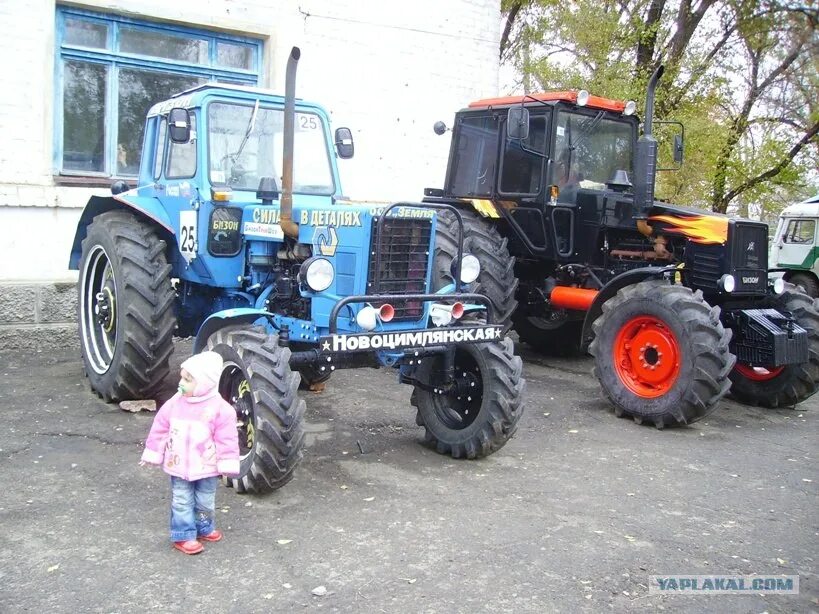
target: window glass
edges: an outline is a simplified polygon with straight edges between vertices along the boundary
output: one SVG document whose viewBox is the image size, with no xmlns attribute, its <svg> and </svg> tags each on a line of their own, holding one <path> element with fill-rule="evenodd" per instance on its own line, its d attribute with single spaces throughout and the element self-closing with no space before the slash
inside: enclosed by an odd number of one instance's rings
<svg viewBox="0 0 819 614">
<path fill-rule="evenodd" d="M 107 82 L 107 69 L 105 65 L 83 62 L 66 61 L 64 65 L 63 76 L 63 168 L 77 171 L 104 172 L 105 140 L 105 130 L 104 111 Z"/>
<path fill-rule="evenodd" d="M 502 167 L 500 191 L 505 193 L 524 194 L 534 195 L 540 193 L 543 166 L 545 158 L 547 135 L 547 122 L 548 116 L 530 116 L 528 137 L 524 140 L 512 139 L 506 139 Z"/>
<path fill-rule="evenodd" d="M 452 194 L 462 196 L 490 196 L 494 190 L 496 169 L 498 128 L 499 124 L 497 116 L 466 117 L 460 120 L 450 188 Z"/>
<path fill-rule="evenodd" d="M 813 244 L 815 235 L 815 220 L 790 220 L 785 238 L 785 243 L 800 244 Z"/>
<path fill-rule="evenodd" d="M 243 46 L 229 43 L 219 42 L 217 45 L 217 62 L 220 66 L 248 70 L 252 69 L 253 56 L 251 47 Z"/>
<path fill-rule="evenodd" d="M 204 40 L 171 35 L 140 29 L 127 28 L 123 27 L 120 31 L 120 52 L 142 55 L 200 64 L 206 64 L 208 60 L 208 42 Z"/>
<path fill-rule="evenodd" d="M 152 71 L 132 69 L 120 69 L 118 81 L 119 87 L 118 110 L 118 137 L 117 174 L 126 175 L 137 175 L 143 136 L 145 117 L 152 104 L 169 97 L 171 93 L 176 93 L 206 82 L 205 78 Z"/>
<path fill-rule="evenodd" d="M 632 165 L 634 130 L 632 124 L 607 118 L 597 115 L 561 111 L 558 117 L 555 146 L 553 182 L 561 188 L 567 185 L 602 190 L 617 170 L 631 171 Z"/>
<path fill-rule="evenodd" d="M 147 111 L 152 105 L 186 89 L 209 82 L 227 82 L 245 85 L 257 85 L 262 42 L 231 35 L 155 23 L 137 23 L 128 18 L 57 5 L 57 65 L 62 77 L 58 84 L 55 125 L 63 127 L 54 134 L 54 162 L 57 172 L 76 175 L 88 174 L 133 177 L 138 173 Z M 179 62 L 185 62 L 185 73 L 179 71 Z M 118 41 L 116 48 L 109 48 L 109 41 Z"/>
<path fill-rule="evenodd" d="M 183 178 L 194 177 L 196 170 L 196 118 L 192 113 L 190 117 L 191 121 L 190 140 L 186 143 L 170 143 L 170 147 L 168 155 L 168 165 L 166 175 L 168 179 L 177 178 Z"/>
<path fill-rule="evenodd" d="M 208 117 L 209 176 L 212 184 L 228 185 L 235 190 L 257 190 L 261 178 L 266 176 L 275 178 L 278 187 L 281 187 L 283 139 L 283 111 L 279 109 L 224 103 L 214 103 L 209 106 Z M 294 148 L 293 190 L 297 192 L 319 194 L 333 193 L 334 188 L 324 125 L 316 114 L 309 113 L 296 113 Z"/>
<path fill-rule="evenodd" d="M 167 121 L 165 117 L 161 117 L 157 136 L 156 147 L 156 156 L 154 160 L 154 171 L 153 176 L 155 180 L 160 178 L 166 144 L 167 125 Z"/>
<path fill-rule="evenodd" d="M 107 37 L 108 29 L 106 25 L 96 22 L 68 18 L 65 23 L 65 43 L 69 45 L 98 49 L 105 49 L 107 46 Z"/>
</svg>

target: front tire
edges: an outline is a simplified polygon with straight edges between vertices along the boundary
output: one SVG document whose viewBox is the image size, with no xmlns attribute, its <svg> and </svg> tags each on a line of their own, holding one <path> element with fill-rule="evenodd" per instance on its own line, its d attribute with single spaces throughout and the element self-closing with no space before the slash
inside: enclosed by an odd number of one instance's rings
<svg viewBox="0 0 819 614">
<path fill-rule="evenodd" d="M 240 473 L 238 477 L 226 479 L 228 486 L 233 486 L 240 493 L 265 493 L 278 489 L 291 480 L 296 467 L 302 459 L 304 438 L 303 422 L 306 404 L 298 398 L 299 375 L 290 370 L 290 349 L 278 346 L 278 337 L 269 335 L 262 327 L 229 327 L 213 333 L 207 341 L 208 349 L 222 355 L 224 365 L 219 384 L 220 395 L 236 409 L 240 448 Z"/>
<path fill-rule="evenodd" d="M 471 211 L 461 210 L 464 234 L 463 243 L 463 253 L 475 255 L 480 262 L 481 272 L 469 291 L 482 293 L 490 299 L 493 309 L 495 323 L 504 325 L 504 332 L 510 328 L 512 314 L 517 306 L 516 293 L 518 282 L 514 274 L 515 259 L 509 253 L 507 239 L 503 238 L 495 227 L 485 222 Z M 460 227 L 454 214 L 448 211 L 438 212 L 438 220 L 434 256 L 433 291 L 437 290 L 453 282 L 451 271 L 452 263 L 457 257 Z"/>
<path fill-rule="evenodd" d="M 425 387 L 415 386 L 410 401 L 417 409 L 416 423 L 425 428 L 425 443 L 443 454 L 448 454 L 455 458 L 474 459 L 490 455 L 501 448 L 514 434 L 523 411 L 523 395 L 525 383 L 522 377 L 522 360 L 513 353 L 513 343 L 509 338 L 497 343 L 457 345 L 455 349 L 455 388 L 446 394 L 425 389 L 440 384 L 444 357 L 440 355 L 426 359 L 416 372 L 416 379 L 424 383 Z"/>
<path fill-rule="evenodd" d="M 710 414 L 731 386 L 728 376 L 736 361 L 728 347 L 732 332 L 724 329 L 719 319 L 719 308 L 710 306 L 704 301 L 700 292 L 662 281 L 650 280 L 625 287 L 603 304 L 603 312 L 593 325 L 595 338 L 589 349 L 595 360 L 594 372 L 604 392 L 614 405 L 616 415 L 631 416 L 637 423 L 648 422 L 659 428 L 692 423 Z"/>
<path fill-rule="evenodd" d="M 94 218 L 83 241 L 78 288 L 78 318 L 83 364 L 92 389 L 108 402 L 152 398 L 169 372 L 169 359 L 173 351 L 173 335 L 176 325 L 174 310 L 175 294 L 170 281 L 171 266 L 167 262 L 165 254 L 166 244 L 151 226 L 127 211 L 109 211 Z"/>
<path fill-rule="evenodd" d="M 807 363 L 787 365 L 770 370 L 762 369 L 745 364 L 737 364 L 730 377 L 732 383 L 731 396 L 742 403 L 770 408 L 785 406 L 793 406 L 814 394 L 819 387 L 819 313 L 816 301 L 789 284 L 784 293 L 779 296 L 775 307 L 781 311 L 788 311 L 792 313 L 798 325 L 808 331 L 808 345 L 809 357 Z"/>
</svg>

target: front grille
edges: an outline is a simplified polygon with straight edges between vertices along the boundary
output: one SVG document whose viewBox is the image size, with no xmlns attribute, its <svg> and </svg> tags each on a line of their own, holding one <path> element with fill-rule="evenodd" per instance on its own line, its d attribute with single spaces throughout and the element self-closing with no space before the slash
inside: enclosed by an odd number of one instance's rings
<svg viewBox="0 0 819 614">
<path fill-rule="evenodd" d="M 425 294 L 431 235 L 431 218 L 409 219 L 388 217 L 382 224 L 380 245 L 377 245 L 376 231 L 377 223 L 374 218 L 372 225 L 367 294 L 383 295 Z M 423 304 L 420 300 L 388 301 L 395 309 L 394 320 L 418 320 L 423 314 Z M 379 271 L 376 272 L 376 250 L 380 251 Z"/>
<path fill-rule="evenodd" d="M 767 230 L 765 226 L 758 224 L 735 222 L 732 241 L 733 247 L 732 264 L 736 268 L 767 270 Z"/>
<path fill-rule="evenodd" d="M 719 280 L 723 273 L 721 264 L 722 250 L 722 246 L 705 246 L 697 245 L 694 251 L 693 258 L 690 267 L 690 282 L 693 287 L 701 289 L 705 291 L 717 289 Z"/>
<path fill-rule="evenodd" d="M 729 238 L 732 247 L 730 269 L 735 277 L 737 283 L 736 292 L 743 292 L 764 293 L 767 285 L 767 227 L 762 224 L 736 221 L 733 226 L 733 230 Z"/>
</svg>

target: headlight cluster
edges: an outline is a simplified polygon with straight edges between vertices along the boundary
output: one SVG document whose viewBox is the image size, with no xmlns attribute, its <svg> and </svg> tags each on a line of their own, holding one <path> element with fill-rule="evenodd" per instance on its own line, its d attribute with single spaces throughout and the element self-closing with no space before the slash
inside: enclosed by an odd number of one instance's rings
<svg viewBox="0 0 819 614">
<path fill-rule="evenodd" d="M 299 271 L 299 281 L 304 284 L 311 290 L 315 292 L 323 292 L 333 284 L 335 273 L 331 262 L 325 258 L 317 257 L 312 257 L 304 261 Z"/>
<path fill-rule="evenodd" d="M 453 278 L 457 276 L 463 284 L 469 284 L 475 281 L 479 276 L 481 271 L 480 262 L 476 256 L 469 254 L 462 255 L 460 271 L 456 271 L 457 265 L 457 260 L 453 260 L 451 271 Z"/>
<path fill-rule="evenodd" d="M 729 274 L 724 274 L 720 279 L 718 284 L 721 291 L 728 293 L 733 292 L 736 286 L 736 282 L 734 276 Z"/>
</svg>

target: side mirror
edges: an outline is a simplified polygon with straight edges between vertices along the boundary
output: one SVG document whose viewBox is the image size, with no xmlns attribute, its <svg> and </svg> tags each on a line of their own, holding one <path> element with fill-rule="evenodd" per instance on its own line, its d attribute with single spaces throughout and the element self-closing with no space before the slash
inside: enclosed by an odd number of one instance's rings
<svg viewBox="0 0 819 614">
<path fill-rule="evenodd" d="M 657 120 L 653 122 L 657 129 L 654 135 L 657 143 L 657 157 L 656 161 L 657 171 L 677 171 L 682 167 L 684 155 L 684 149 L 685 127 L 681 122 L 673 120 Z"/>
<path fill-rule="evenodd" d="M 516 106 L 509 109 L 507 117 L 507 137 L 511 139 L 524 140 L 528 138 L 529 130 L 529 114 L 528 109 Z"/>
<path fill-rule="evenodd" d="M 446 124 L 442 121 L 438 121 L 434 123 L 433 130 L 437 136 L 443 135 L 447 130 Z"/>
<path fill-rule="evenodd" d="M 335 145 L 339 157 L 343 159 L 351 159 L 354 155 L 354 145 L 353 138 L 350 128 L 341 127 L 336 129 L 335 134 Z"/>
<path fill-rule="evenodd" d="M 174 108 L 169 111 L 168 119 L 169 133 L 171 141 L 175 143 L 186 143 L 190 140 L 191 124 L 189 110 L 182 108 Z"/>
<path fill-rule="evenodd" d="M 673 141 L 673 158 L 676 163 L 681 165 L 683 163 L 684 151 L 684 143 L 682 134 L 675 134 Z"/>
</svg>

